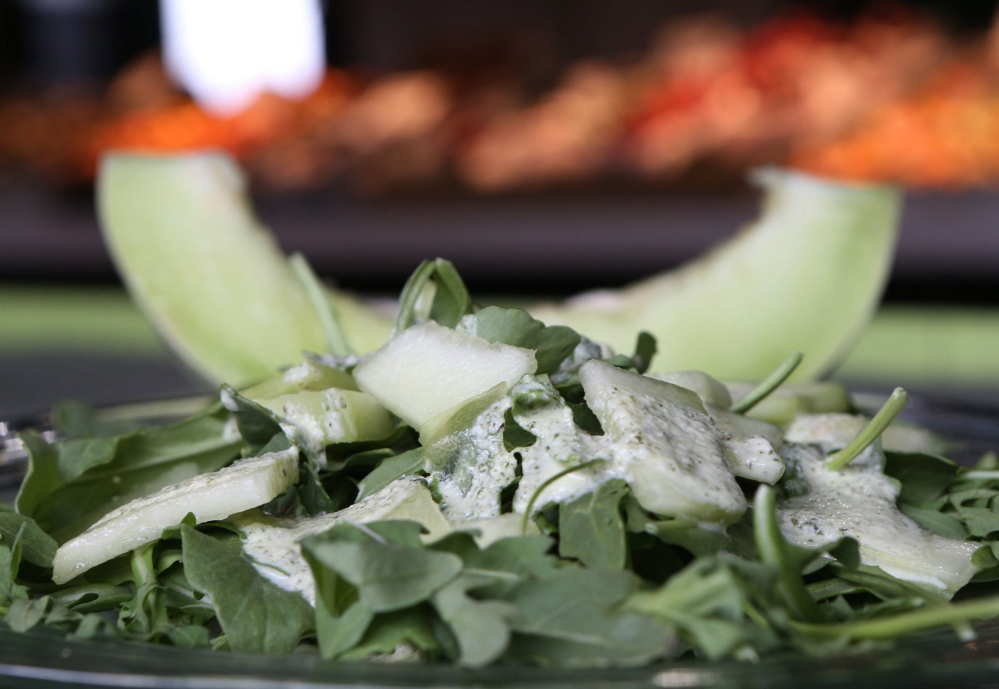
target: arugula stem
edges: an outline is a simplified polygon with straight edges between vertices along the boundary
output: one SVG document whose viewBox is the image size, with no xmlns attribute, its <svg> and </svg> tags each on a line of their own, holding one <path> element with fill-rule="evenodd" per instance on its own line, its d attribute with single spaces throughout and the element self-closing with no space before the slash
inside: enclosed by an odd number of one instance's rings
<svg viewBox="0 0 999 689">
<path fill-rule="evenodd" d="M 789 377 L 802 361 L 803 356 L 802 352 L 792 352 L 774 371 L 740 400 L 731 407 L 731 411 L 742 414 L 746 413 L 780 386 Z"/>
<path fill-rule="evenodd" d="M 152 583 L 156 583 L 156 574 L 152 556 L 154 544 L 147 544 L 147 545 L 134 549 L 131 554 L 131 568 L 136 586 Z"/>
<path fill-rule="evenodd" d="M 754 534 L 760 558 L 763 562 L 772 566 L 777 570 L 781 592 L 794 615 L 801 619 L 815 622 L 822 619 L 821 612 L 807 590 L 799 572 L 795 571 L 786 561 L 787 544 L 780 531 L 776 516 L 776 492 L 772 486 L 761 484 L 756 491 L 754 498 L 753 513 Z"/>
<path fill-rule="evenodd" d="M 371 538 L 381 545 L 388 545 L 388 541 L 382 536 L 362 523 L 356 522 L 350 519 L 346 519 L 343 521 Z"/>
<path fill-rule="evenodd" d="M 300 253 L 295 253 L 289 259 L 296 276 L 303 287 L 320 321 L 325 337 L 328 350 L 332 355 L 342 357 L 352 355 L 353 351 L 347 340 L 331 297 L 305 258 Z"/>
<path fill-rule="evenodd" d="M 969 480 L 999 480 L 999 471 L 991 470 L 972 470 L 960 474 L 957 476 L 956 481 Z"/>
<path fill-rule="evenodd" d="M 160 417 L 189 416 L 201 411 L 217 400 L 217 396 L 198 395 L 165 400 L 157 400 L 97 409 L 95 414 L 103 421 L 124 421 L 140 419 L 147 419 Z"/>
<path fill-rule="evenodd" d="M 833 638 L 843 636 L 855 639 L 882 639 L 891 640 L 905 634 L 947 625 L 958 625 L 972 621 L 993 618 L 999 616 L 999 595 L 982 599 L 934 605 L 919 610 L 864 621 L 827 624 L 811 624 L 791 621 L 792 626 L 800 632 L 821 638 Z"/>
<path fill-rule="evenodd" d="M 908 394 L 903 388 L 897 387 L 885 403 L 877 413 L 848 445 L 829 457 L 827 466 L 830 470 L 837 471 L 846 466 L 877 440 L 898 415 L 907 402 Z"/>
<path fill-rule="evenodd" d="M 416 319 L 416 308 L 424 293 L 424 289 L 436 270 L 436 262 L 425 259 L 411 275 L 404 286 L 399 299 L 399 308 L 394 326 L 391 335 L 393 337 L 413 324 Z"/>
<path fill-rule="evenodd" d="M 567 475 L 590 467 L 605 460 L 597 458 L 567 468 L 553 475 L 541 483 L 531 496 L 529 500 L 522 518 L 521 527 L 521 535 L 526 535 L 527 531 L 527 527 L 535 503 L 542 493 L 547 488 L 556 481 Z"/>
</svg>

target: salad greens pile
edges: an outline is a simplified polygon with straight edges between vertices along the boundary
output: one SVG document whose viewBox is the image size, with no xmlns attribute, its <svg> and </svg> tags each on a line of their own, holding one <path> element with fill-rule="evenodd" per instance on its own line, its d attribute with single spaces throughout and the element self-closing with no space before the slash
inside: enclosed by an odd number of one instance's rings
<svg viewBox="0 0 999 689">
<path fill-rule="evenodd" d="M 643 333 L 631 354 L 618 354 L 564 326 L 546 326 L 519 309 L 475 306 L 453 266 L 441 259 L 422 264 L 404 289 L 392 341 L 365 358 L 349 352 L 331 304 L 312 288 L 329 349 L 251 389 L 223 387 L 218 401 L 181 422 L 144 428 L 113 422 L 81 404 L 64 403 L 52 415 L 58 443 L 31 429 L 19 435 L 31 458 L 16 503 L 0 508 L 0 612 L 11 630 L 52 627 L 75 639 L 114 638 L 229 651 L 277 654 L 313 651 L 332 659 L 450 662 L 473 668 L 500 662 L 572 667 L 643 664 L 683 656 L 753 660 L 774 653 L 829 654 L 875 647 L 924 629 L 950 626 L 963 636 L 974 634 L 969 622 L 999 615 L 999 597 L 967 597 L 964 585 L 999 579 L 999 459 L 991 454 L 969 469 L 940 456 L 940 441 L 923 431 L 890 423 L 905 399 L 896 394 L 872 422 L 858 415 L 837 385 L 786 385 L 795 357 L 761 385 L 724 384 L 699 371 L 646 376 L 657 342 Z M 306 285 L 317 285 L 306 264 L 295 266 Z"/>
</svg>

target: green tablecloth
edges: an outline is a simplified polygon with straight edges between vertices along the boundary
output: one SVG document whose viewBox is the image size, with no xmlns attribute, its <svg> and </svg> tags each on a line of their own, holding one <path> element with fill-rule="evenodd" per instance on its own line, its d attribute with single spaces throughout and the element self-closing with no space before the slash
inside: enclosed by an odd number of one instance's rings
<svg viewBox="0 0 999 689">
<path fill-rule="evenodd" d="M 972 386 L 999 389 L 999 308 L 986 309 L 898 306 L 883 306 L 858 344 L 835 375 L 846 380 L 918 387 L 945 385 L 949 387 Z M 77 287 L 17 288 L 0 288 L 0 356 L 7 360 L 23 356 L 94 355 L 132 359 L 168 360 L 170 354 L 121 290 Z"/>
</svg>

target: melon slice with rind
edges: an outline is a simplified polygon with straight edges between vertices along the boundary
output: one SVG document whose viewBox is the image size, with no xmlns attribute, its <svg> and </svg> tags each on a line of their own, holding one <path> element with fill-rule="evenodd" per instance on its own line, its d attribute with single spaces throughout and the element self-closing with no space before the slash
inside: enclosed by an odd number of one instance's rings
<svg viewBox="0 0 999 689">
<path fill-rule="evenodd" d="M 240 386 L 264 380 L 282 368 L 303 361 L 303 350 L 324 352 L 326 343 L 321 323 L 305 291 L 271 233 L 252 214 L 244 175 L 231 159 L 217 152 L 168 156 L 113 154 L 103 158 L 98 179 L 97 202 L 103 236 L 120 274 L 139 307 L 178 354 L 208 380 Z M 339 293 L 336 307 L 354 335 L 368 332 L 367 320 L 389 323 L 385 317 L 355 305 L 349 297 Z M 362 339 L 350 343 L 362 349 L 380 344 L 383 337 L 372 343 Z"/>
<path fill-rule="evenodd" d="M 720 379 L 760 380 L 773 371 L 793 350 L 805 354 L 793 377 L 808 380 L 826 373 L 844 357 L 869 322 L 878 304 L 892 264 L 901 209 L 901 194 L 893 187 L 834 183 L 801 173 L 764 168 L 752 176 L 766 194 L 762 217 L 713 251 L 684 266 L 621 289 L 584 293 L 563 304 L 544 304 L 527 309 L 544 323 L 567 325 L 594 340 L 607 343 L 620 352 L 631 352 L 639 331 L 646 330 L 657 338 L 658 352 L 652 363 L 652 371 L 703 370 Z"/>
<path fill-rule="evenodd" d="M 179 525 L 188 514 L 193 514 L 198 523 L 221 519 L 266 503 L 278 496 L 298 480 L 298 449 L 290 449 L 241 460 L 218 471 L 199 475 L 170 486 L 150 495 L 135 499 L 108 513 L 83 533 L 60 546 L 53 560 L 53 582 L 62 584 L 96 566 L 136 548 L 159 539 L 165 529 Z"/>
</svg>

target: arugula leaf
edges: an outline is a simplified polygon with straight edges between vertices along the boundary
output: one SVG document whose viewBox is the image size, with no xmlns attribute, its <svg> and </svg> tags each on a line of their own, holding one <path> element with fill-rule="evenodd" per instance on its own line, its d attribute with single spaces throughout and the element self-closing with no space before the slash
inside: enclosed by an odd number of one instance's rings
<svg viewBox="0 0 999 689">
<path fill-rule="evenodd" d="M 325 658 L 336 658 L 353 648 L 359 643 L 374 618 L 374 614 L 369 607 L 358 600 L 358 589 L 344 579 L 334 570 L 325 566 L 321 560 L 316 557 L 312 549 L 306 546 L 303 550 L 303 554 L 311 569 L 316 589 L 316 627 L 318 643 L 321 655 Z"/>
<path fill-rule="evenodd" d="M 621 502 L 629 492 L 627 483 L 620 479 L 612 479 L 601 484 L 593 491 L 561 505 L 559 511 L 559 555 L 565 558 L 576 558 L 587 567 L 623 570 L 627 561 L 627 553 L 624 521 L 621 514 Z"/>
<path fill-rule="evenodd" d="M 463 281 L 451 262 L 438 258 L 432 261 L 424 261 L 410 277 L 403 289 L 399 301 L 399 309 L 392 336 L 412 325 L 432 319 L 443 326 L 453 328 L 463 316 L 471 310 L 471 300 Z"/>
<path fill-rule="evenodd" d="M 117 450 L 119 438 L 80 438 L 60 443 L 57 447 L 57 469 L 62 479 L 68 482 L 74 480 L 87 471 L 93 468 L 105 465 L 112 461 Z"/>
<path fill-rule="evenodd" d="M 521 426 L 514 417 L 514 407 L 507 409 L 504 416 L 503 437 L 504 448 L 509 452 L 521 447 L 528 447 L 534 444 L 537 440 L 537 436 Z"/>
<path fill-rule="evenodd" d="M 564 564 L 551 554 L 552 539 L 544 536 L 521 536 L 504 538 L 494 542 L 484 549 L 480 549 L 471 535 L 466 532 L 455 532 L 430 545 L 431 549 L 455 554 L 463 560 L 465 573 L 473 573 L 488 578 L 490 583 L 483 582 L 476 590 L 476 595 L 481 598 L 507 598 L 519 582 L 531 579 L 545 579 L 557 574 Z"/>
<path fill-rule="evenodd" d="M 466 573 L 459 576 L 433 594 L 431 602 L 456 639 L 459 650 L 457 661 L 462 666 L 475 668 L 485 666 L 500 657 L 507 648 L 511 633 L 506 619 L 517 611 L 513 605 L 500 601 L 478 601 L 468 596 L 468 591 L 491 581 L 487 576 Z"/>
<path fill-rule="evenodd" d="M 357 647 L 375 618 L 374 612 L 362 602 L 356 601 L 338 615 L 334 614 L 323 597 L 317 597 L 316 614 L 316 626 L 318 643 L 321 655 L 325 658 L 338 658 Z"/>
<path fill-rule="evenodd" d="M 14 536 L 10 545 L 0 544 L 0 605 L 10 600 L 28 599 L 28 591 L 26 587 L 17 583 L 22 558 L 24 534 L 27 527 L 26 523 L 21 525 L 18 531 Z"/>
<path fill-rule="evenodd" d="M 643 331 L 637 335 L 634 355 L 630 356 L 619 354 L 605 360 L 615 367 L 626 369 L 633 369 L 640 374 L 644 374 L 651 364 L 652 359 L 657 351 L 657 344 L 655 338 L 649 332 Z"/>
<path fill-rule="evenodd" d="M 633 365 L 637 373 L 644 374 L 650 366 L 653 358 L 657 351 L 657 343 L 653 335 L 646 331 L 641 331 L 637 337 L 635 349 L 632 359 Z"/>
<path fill-rule="evenodd" d="M 683 519 L 664 519 L 647 513 L 630 492 L 623 497 L 622 506 L 628 531 L 653 535 L 665 543 L 679 546 L 696 556 L 714 555 L 729 545 L 730 535 L 723 531 L 709 529 L 694 521 Z"/>
<path fill-rule="evenodd" d="M 284 434 L 277 416 L 267 408 L 244 396 L 228 385 L 222 385 L 220 389 L 220 395 L 224 402 L 225 407 L 231 412 L 236 422 L 240 434 L 247 443 L 247 456 L 255 456 L 275 438 Z"/>
<path fill-rule="evenodd" d="M 536 350 L 537 374 L 553 374 L 566 358 L 571 355 L 581 339 L 578 333 L 566 326 L 547 326 L 521 309 L 495 306 L 490 306 L 482 309 L 470 317 L 471 323 L 465 328 L 469 333 L 493 343 L 500 343 Z"/>
<path fill-rule="evenodd" d="M 0 541 L 10 548 L 14 547 L 15 543 L 20 542 L 24 559 L 43 568 L 50 568 L 58 545 L 52 538 L 39 527 L 33 519 L 24 515 L 8 512 L 0 512 Z"/>
<path fill-rule="evenodd" d="M 47 596 L 35 599 L 19 598 L 12 600 L 5 618 L 6 624 L 14 631 L 23 633 L 29 631 L 44 622 L 50 611 L 52 599 Z"/>
<path fill-rule="evenodd" d="M 202 593 L 209 596 L 229 645 L 234 651 L 280 655 L 291 653 L 302 638 L 314 628 L 314 613 L 308 603 L 297 593 L 283 590 L 260 576 L 243 554 L 238 535 L 230 534 L 217 538 L 202 533 L 185 524 L 181 529 L 185 573 L 192 586 Z"/>
<path fill-rule="evenodd" d="M 380 614 L 371 623 L 361 641 L 349 651 L 340 656 L 343 660 L 358 660 L 382 654 L 391 654 L 401 647 L 410 646 L 418 651 L 433 653 L 440 650 L 441 646 L 433 628 L 432 617 L 429 611 L 420 606 L 416 606 L 404 610 Z"/>
<path fill-rule="evenodd" d="M 300 465 L 299 480 L 295 487 L 295 494 L 301 508 L 301 516 L 315 516 L 330 513 L 336 511 L 338 505 L 325 489 L 313 462 L 305 462 Z"/>
<path fill-rule="evenodd" d="M 109 583 L 105 582 L 95 583 L 86 582 L 52 593 L 53 599 L 65 605 L 70 609 L 82 613 L 111 611 L 134 598 L 135 593 L 134 586 Z"/>
<path fill-rule="evenodd" d="M 604 434 L 602 426 L 594 413 L 584 401 L 574 403 L 568 401 L 568 405 L 572 411 L 574 423 L 582 430 L 591 435 L 599 436 Z"/>
<path fill-rule="evenodd" d="M 671 628 L 648 616 L 620 608 L 621 604 L 639 588 L 639 580 L 628 572 L 567 568 L 543 579 L 525 581 L 513 589 L 510 600 L 518 611 L 508 622 L 516 633 L 504 658 L 508 660 L 569 667 L 596 667 L 614 665 L 638 665 L 672 654 L 675 638 Z"/>
<path fill-rule="evenodd" d="M 901 512 L 918 523 L 925 528 L 939 535 L 960 540 L 966 540 L 969 535 L 967 530 L 961 521 L 953 516 L 935 509 L 920 507 L 901 501 L 898 506 Z"/>
<path fill-rule="evenodd" d="M 419 541 L 420 525 L 413 522 L 389 522 L 374 523 L 363 527 L 347 524 L 335 526 L 327 532 L 306 538 L 301 545 L 315 566 L 321 565 L 331 570 L 358 589 L 358 600 L 375 613 L 403 609 L 427 600 L 435 592 L 456 577 L 463 567 L 461 559 L 451 554 L 423 549 Z"/>
<path fill-rule="evenodd" d="M 383 459 L 358 485 L 357 502 L 377 492 L 399 478 L 422 472 L 424 463 L 424 447 L 418 447 L 400 454 Z"/>
<path fill-rule="evenodd" d="M 778 648 L 781 643 L 780 636 L 768 620 L 781 611 L 774 591 L 777 580 L 776 571 L 764 564 L 730 556 L 700 558 L 670 579 L 656 591 L 637 593 L 628 599 L 625 608 L 653 615 L 676 625 L 698 650 L 712 660 L 746 654 L 747 650 L 758 652 Z"/>
<path fill-rule="evenodd" d="M 943 457 L 926 453 L 906 453 L 887 450 L 885 454 L 884 473 L 898 480 L 901 486 L 899 501 L 915 505 L 925 505 L 941 497 L 958 475 L 959 465 Z"/>
<path fill-rule="evenodd" d="M 52 423 L 54 428 L 59 436 L 68 440 L 87 438 L 103 438 L 112 437 L 129 433 L 137 429 L 137 425 L 129 421 L 106 421 L 101 419 L 96 409 L 79 401 L 73 400 L 67 400 L 57 404 L 52 411 Z"/>
</svg>

